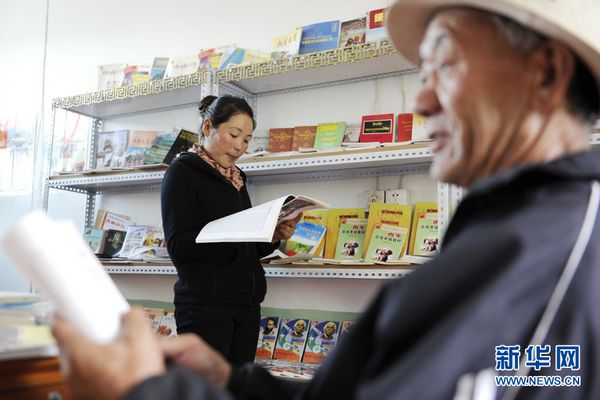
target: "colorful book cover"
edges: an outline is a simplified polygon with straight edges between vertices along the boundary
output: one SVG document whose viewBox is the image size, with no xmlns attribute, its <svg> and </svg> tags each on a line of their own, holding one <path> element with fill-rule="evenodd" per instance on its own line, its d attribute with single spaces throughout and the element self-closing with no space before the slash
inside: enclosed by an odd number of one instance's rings
<svg viewBox="0 0 600 400">
<path fill-rule="evenodd" d="M 271 316 L 261 317 L 256 353 L 255 354 L 256 358 L 271 359 L 273 356 L 277 340 L 277 336 L 279 329 L 279 317 Z"/>
<path fill-rule="evenodd" d="M 177 336 L 177 330 L 175 316 L 174 311 L 169 311 L 165 310 L 162 315 L 161 319 L 156 332 L 159 336 Z"/>
<path fill-rule="evenodd" d="M 360 137 L 360 142 L 378 142 L 382 143 L 389 142 L 393 142 L 394 136 L 394 113 L 389 114 L 367 115 L 362 117 Z"/>
<path fill-rule="evenodd" d="M 274 354 L 274 359 L 279 359 L 300 362 L 302 357 L 307 339 L 307 329 L 310 321 L 306 319 L 297 319 L 283 318 Z"/>
<path fill-rule="evenodd" d="M 341 22 L 340 29 L 340 36 L 339 47 L 347 47 L 359 44 L 365 43 L 366 37 L 366 32 L 367 18 L 363 17 L 359 18 Z"/>
<path fill-rule="evenodd" d="M 343 321 L 341 327 L 340 331 L 339 340 L 340 340 L 345 337 L 352 328 L 353 322 L 351 321 Z"/>
<path fill-rule="evenodd" d="M 129 257 L 136 248 L 143 246 L 144 241 L 146 236 L 146 232 L 147 226 L 128 226 L 127 230 L 121 250 L 118 256 L 125 258 Z"/>
<path fill-rule="evenodd" d="M 168 57 L 155 57 L 153 63 L 152 67 L 150 71 L 148 80 L 151 81 L 160 80 L 164 78 L 166 71 L 168 65 L 169 59 Z"/>
<path fill-rule="evenodd" d="M 340 323 L 337 321 L 321 321 L 313 320 L 311 323 L 311 328 L 309 332 L 306 347 L 302 361 L 306 363 L 321 363 L 328 354 L 335 346 L 337 342 L 340 327 Z"/>
<path fill-rule="evenodd" d="M 346 128 L 343 139 L 343 143 L 355 143 L 359 142 L 360 136 L 361 126 L 359 125 L 347 125 Z"/>
<path fill-rule="evenodd" d="M 104 209 L 100 209 L 97 213 L 94 225 L 94 228 L 105 230 L 114 229 L 122 231 L 126 231 L 131 222 L 129 217 L 125 215 L 115 213 Z"/>
<path fill-rule="evenodd" d="M 366 42 L 373 42 L 378 41 L 382 39 L 387 38 L 387 31 L 385 27 L 385 18 L 386 8 L 374 10 L 368 12 L 367 17 Z"/>
<path fill-rule="evenodd" d="M 370 241 L 374 229 L 379 228 L 383 225 L 398 226 L 406 229 L 406 232 L 410 232 L 411 225 L 412 209 L 411 205 L 405 204 L 372 203 L 370 207 L 366 237 L 366 247 L 370 249 L 371 245 Z M 406 254 L 407 244 L 407 241 L 402 249 L 401 255 Z M 363 258 L 367 256 L 366 251 L 363 251 Z"/>
<path fill-rule="evenodd" d="M 406 245 L 408 233 L 408 229 L 402 227 L 387 225 L 384 224 L 374 229 L 366 253 L 365 261 L 382 262 L 390 262 L 399 260 L 404 253 L 404 249 Z"/>
<path fill-rule="evenodd" d="M 294 132 L 294 128 L 270 128 L 269 132 L 268 151 L 272 153 L 279 152 L 291 151 L 292 147 Z"/>
<path fill-rule="evenodd" d="M 199 65 L 198 55 L 193 55 L 189 56 L 185 56 L 170 58 L 165 72 L 165 79 L 172 78 L 179 76 L 187 75 L 196 73 L 198 71 Z"/>
<path fill-rule="evenodd" d="M 351 218 L 365 218 L 365 210 L 362 208 L 333 208 L 328 210 L 327 226 L 324 255 L 325 258 L 335 258 L 335 254 L 340 225 L 344 223 Z"/>
<path fill-rule="evenodd" d="M 285 255 L 292 256 L 299 254 L 306 254 L 315 255 L 316 252 L 325 235 L 326 227 L 322 225 L 318 225 L 305 221 L 301 221 L 297 223 L 295 231 L 290 238 L 286 241 L 285 250 Z"/>
<path fill-rule="evenodd" d="M 416 202 L 413 214 L 411 231 L 410 232 L 410 237 L 409 241 L 408 254 L 415 255 L 415 242 L 419 220 L 424 218 L 428 218 L 437 217 L 438 209 L 438 202 Z M 437 239 L 437 233 L 435 236 Z"/>
<path fill-rule="evenodd" d="M 210 56 L 214 55 L 216 53 L 216 49 L 214 48 L 208 48 L 210 49 L 205 49 L 200 51 L 197 56 L 199 63 L 200 68 L 209 68 L 211 67 L 210 60 Z"/>
<path fill-rule="evenodd" d="M 403 114 L 398 114 L 397 119 L 397 142 L 411 142 L 412 140 L 413 113 L 401 113 Z"/>
<path fill-rule="evenodd" d="M 123 166 L 128 167 L 132 167 L 144 165 L 144 161 L 147 154 L 150 150 L 158 134 L 158 131 L 142 131 L 136 130 L 130 132 L 128 144 L 125 154 Z"/>
<path fill-rule="evenodd" d="M 346 260 L 358 260 L 362 259 L 363 247 L 364 247 L 367 223 L 367 219 L 356 218 L 352 218 L 341 224 L 340 225 L 335 254 L 335 259 Z"/>
<path fill-rule="evenodd" d="M 311 148 L 314 146 L 315 138 L 317 130 L 317 126 L 313 125 L 314 126 L 297 126 L 293 128 L 292 151 L 297 151 L 300 147 L 307 148 Z"/>
<path fill-rule="evenodd" d="M 52 150 L 52 170 L 54 173 L 59 172 L 78 172 L 84 170 L 87 157 L 87 139 L 91 131 L 91 125 L 92 119 L 83 115 L 56 108 L 54 122 L 54 142 Z M 11 131 L 7 128 L 5 129 L 6 141 L 6 147 L 11 137 Z M 22 140 L 22 137 L 17 140 Z"/>
<path fill-rule="evenodd" d="M 109 258 L 116 257 L 120 251 L 123 245 L 124 240 L 127 232 L 120 230 L 110 229 L 106 231 L 104 238 L 104 242 L 102 246 L 102 253 L 98 256 L 105 258 Z"/>
<path fill-rule="evenodd" d="M 98 134 L 98 145 L 96 161 L 96 169 L 118 167 L 122 167 L 124 164 L 124 158 L 128 143 L 129 135 L 129 130 L 117 130 L 119 131 L 103 132 Z"/>
<path fill-rule="evenodd" d="M 121 86 L 123 82 L 124 76 L 124 71 L 128 64 L 120 63 L 115 64 L 111 64 L 101 65 L 98 68 L 98 91 L 109 90 Z"/>
<path fill-rule="evenodd" d="M 162 227 L 158 226 L 146 226 L 146 228 L 143 241 L 142 246 L 157 247 L 164 247 L 166 246 L 164 237 L 164 233 Z"/>
<path fill-rule="evenodd" d="M 413 255 L 420 256 L 433 256 L 437 255 L 439 250 L 438 225 L 438 213 L 429 213 L 424 217 L 419 219 L 416 228 L 415 241 Z"/>
<path fill-rule="evenodd" d="M 340 20 L 332 20 L 313 24 L 302 27 L 302 34 L 300 42 L 299 53 L 300 55 L 305 54 L 333 49 L 338 47 L 339 39 L 339 30 Z"/>
<path fill-rule="evenodd" d="M 167 154 L 171 148 L 177 137 L 177 134 L 174 133 L 158 132 L 152 144 L 144 156 L 143 163 L 144 165 L 164 163 Z"/>
<path fill-rule="evenodd" d="M 297 26 L 292 32 L 279 36 L 278 36 L 273 39 L 273 46 L 271 54 L 271 58 L 274 60 L 278 60 L 283 58 L 292 57 L 298 55 L 300 45 L 300 41 L 302 36 L 302 28 Z"/>
<path fill-rule="evenodd" d="M 179 154 L 188 150 L 194 144 L 198 143 L 199 135 L 195 133 L 188 131 L 184 129 L 181 129 L 163 161 L 166 164 L 170 164 Z"/>
<path fill-rule="evenodd" d="M 234 44 L 230 45 L 223 46 L 216 48 L 213 54 L 208 55 L 209 68 L 214 69 L 221 69 L 223 64 L 227 59 L 235 50 L 238 46 Z"/>
<path fill-rule="evenodd" d="M 101 229 L 90 227 L 85 227 L 84 232 L 83 239 L 90 247 L 94 254 L 100 254 L 102 249 L 103 240 L 104 240 L 105 231 Z"/>
<path fill-rule="evenodd" d="M 122 86 L 125 86 L 139 84 L 147 82 L 149 78 L 150 67 L 146 66 L 130 65 L 125 68 Z"/>
<path fill-rule="evenodd" d="M 346 128 L 346 122 L 331 122 L 329 123 L 322 123 L 318 124 L 315 139 L 314 147 L 318 149 L 323 149 L 340 147 L 342 143 Z"/>
<path fill-rule="evenodd" d="M 151 328 L 152 332 L 157 333 L 163 314 L 165 310 L 158 308 L 154 308 L 146 307 L 143 309 L 146 320 L 149 324 Z"/>
<path fill-rule="evenodd" d="M 426 117 L 422 115 L 418 114 L 413 114 L 412 129 L 412 141 L 416 143 L 419 142 L 431 141 L 431 139 L 428 135 L 426 121 Z"/>
<path fill-rule="evenodd" d="M 315 210 L 309 210 L 304 212 L 300 222 L 308 222 L 317 225 L 324 226 L 326 232 L 328 214 L 329 210 L 325 209 L 317 209 Z M 325 236 L 323 236 L 320 242 L 316 247 L 313 254 L 316 256 L 322 256 L 324 251 L 325 243 Z"/>
</svg>

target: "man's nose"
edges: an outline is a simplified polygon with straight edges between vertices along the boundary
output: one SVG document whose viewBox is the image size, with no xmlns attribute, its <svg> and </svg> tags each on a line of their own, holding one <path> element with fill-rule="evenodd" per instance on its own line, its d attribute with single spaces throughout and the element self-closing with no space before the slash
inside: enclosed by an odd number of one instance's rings
<svg viewBox="0 0 600 400">
<path fill-rule="evenodd" d="M 441 105 L 438 98 L 437 94 L 433 86 L 429 83 L 424 83 L 417 93 L 413 106 L 413 111 L 418 114 L 428 117 L 437 114 L 441 109 Z"/>
</svg>

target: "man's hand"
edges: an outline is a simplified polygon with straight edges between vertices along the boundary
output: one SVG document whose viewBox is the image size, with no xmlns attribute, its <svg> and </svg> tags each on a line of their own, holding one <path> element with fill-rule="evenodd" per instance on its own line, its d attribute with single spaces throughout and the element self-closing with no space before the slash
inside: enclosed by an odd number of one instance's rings
<svg viewBox="0 0 600 400">
<path fill-rule="evenodd" d="M 67 322 L 59 317 L 55 318 L 53 325 L 53 333 L 57 340 L 62 352 L 67 357 L 69 369 L 67 379 L 72 398 L 100 400 L 119 399 L 137 384 L 148 378 L 161 374 L 165 371 L 164 358 L 157 338 L 149 329 L 143 313 L 140 309 L 133 309 L 123 316 L 119 337 L 107 345 L 99 345 L 83 336 Z"/>
<path fill-rule="evenodd" d="M 221 388 L 225 388 L 229 380 L 231 373 L 231 366 L 221 355 L 213 349 L 203 340 L 195 334 L 188 333 L 179 336 L 163 338 L 160 343 L 165 357 L 174 363 L 179 364 L 192 370 L 203 377 L 207 381 Z"/>
<path fill-rule="evenodd" d="M 283 221 L 277 225 L 273 237 L 272 243 L 276 243 L 277 241 L 289 239 L 292 235 L 296 228 L 297 223 L 299 222 L 302 217 L 302 213 L 295 218 L 295 219 Z"/>
</svg>

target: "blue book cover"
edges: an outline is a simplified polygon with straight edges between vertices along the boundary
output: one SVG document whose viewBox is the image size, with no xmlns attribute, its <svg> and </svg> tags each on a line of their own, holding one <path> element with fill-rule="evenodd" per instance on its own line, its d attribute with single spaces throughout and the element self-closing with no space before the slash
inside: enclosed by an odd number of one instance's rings
<svg viewBox="0 0 600 400">
<path fill-rule="evenodd" d="M 313 24 L 302 27 L 302 35 L 300 43 L 299 54 L 305 54 L 333 49 L 338 47 L 339 39 L 339 30 L 340 20 L 333 20 L 335 21 L 330 21 Z"/>
</svg>

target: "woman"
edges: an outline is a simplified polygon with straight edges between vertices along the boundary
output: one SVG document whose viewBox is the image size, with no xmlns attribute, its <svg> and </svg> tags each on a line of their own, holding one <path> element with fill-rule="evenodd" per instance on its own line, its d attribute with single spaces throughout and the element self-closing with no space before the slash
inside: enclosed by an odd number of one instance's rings
<svg viewBox="0 0 600 400">
<path fill-rule="evenodd" d="M 259 259 L 273 251 L 280 240 L 289 238 L 293 232 L 297 221 L 287 221 L 277 226 L 272 243 L 223 243 L 195 244 L 195 238 L 201 229 L 209 222 L 251 207 L 245 181 L 245 174 L 233 164 L 246 150 L 251 139 L 255 124 L 252 110 L 244 99 L 232 96 L 207 96 L 201 101 L 200 112 L 203 119 L 201 127 L 201 146 L 197 145 L 174 160 L 164 176 L 161 195 L 163 226 L 169 254 L 178 272 L 178 279 L 174 287 L 175 314 L 178 333 L 193 332 L 199 335 L 234 364 L 241 364 L 254 359 L 259 330 L 260 306 L 266 292 L 266 280 Z"/>
</svg>

